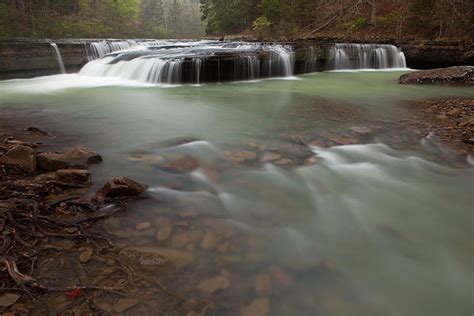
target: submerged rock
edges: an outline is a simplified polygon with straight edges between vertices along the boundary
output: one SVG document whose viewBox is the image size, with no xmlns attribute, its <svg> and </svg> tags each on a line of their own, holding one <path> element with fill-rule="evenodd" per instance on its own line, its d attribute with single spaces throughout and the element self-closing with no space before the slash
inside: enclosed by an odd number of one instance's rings
<svg viewBox="0 0 474 316">
<path fill-rule="evenodd" d="M 255 279 L 255 293 L 259 296 L 266 296 L 264 297 L 271 295 L 272 291 L 272 284 L 271 280 L 270 275 L 266 273 L 262 273 L 262 274 L 257 275 Z"/>
<path fill-rule="evenodd" d="M 280 160 L 282 157 L 281 153 L 278 153 L 280 152 L 273 150 L 271 150 L 264 153 L 261 159 L 265 162 L 274 161 Z"/>
<path fill-rule="evenodd" d="M 6 152 L 4 155 L 0 156 L 0 164 L 5 165 L 11 165 L 18 166 L 28 171 L 32 172 L 36 171 L 36 166 L 37 162 L 36 159 L 35 152 L 32 148 L 25 146 L 17 145 Z"/>
<path fill-rule="evenodd" d="M 161 166 L 165 169 L 175 172 L 185 173 L 186 172 L 190 172 L 198 168 L 199 167 L 199 163 L 197 159 L 191 156 L 187 155 L 186 155 L 173 160 Z"/>
<path fill-rule="evenodd" d="M 151 229 L 152 224 L 149 222 L 142 222 L 140 223 L 135 226 L 136 229 L 140 231 L 149 229 L 150 227 Z"/>
<path fill-rule="evenodd" d="M 219 290 L 222 290 L 227 288 L 231 286 L 230 278 L 230 274 L 226 271 L 222 271 L 220 274 L 214 277 L 200 281 L 197 287 L 200 291 L 206 294 L 211 294 Z"/>
<path fill-rule="evenodd" d="M 67 150 L 63 152 L 51 152 L 41 153 L 37 155 L 38 167 L 42 170 L 53 171 L 53 170 L 73 168 L 85 168 L 94 163 L 98 163 L 102 161 L 102 157 L 97 153 L 89 149 L 82 147 L 76 147 Z"/>
<path fill-rule="evenodd" d="M 269 298 L 257 298 L 249 305 L 244 308 L 239 315 L 244 316 L 262 316 L 269 315 L 270 311 L 270 303 L 268 299 Z"/>
<path fill-rule="evenodd" d="M 120 252 L 120 254 L 129 258 L 137 261 L 141 264 L 147 266 L 162 265 L 170 262 L 174 267 L 178 267 L 189 263 L 194 259 L 192 253 L 184 251 L 167 248 L 155 247 L 137 247 L 132 246 L 124 248 Z"/>
<path fill-rule="evenodd" d="M 161 217 L 156 220 L 156 222 L 157 232 L 155 236 L 158 241 L 163 241 L 169 238 L 172 232 L 172 226 L 171 221 L 169 218 Z"/>
<path fill-rule="evenodd" d="M 437 84 L 460 85 L 474 85 L 474 66 L 458 66 L 456 67 L 440 68 L 436 69 L 417 71 L 402 75 L 399 79 L 399 84 Z"/>
<path fill-rule="evenodd" d="M 139 183 L 127 177 L 121 176 L 112 179 L 107 182 L 98 192 L 99 195 L 106 197 L 124 197 L 137 196 L 143 193 L 147 190 L 147 186 Z"/>
</svg>

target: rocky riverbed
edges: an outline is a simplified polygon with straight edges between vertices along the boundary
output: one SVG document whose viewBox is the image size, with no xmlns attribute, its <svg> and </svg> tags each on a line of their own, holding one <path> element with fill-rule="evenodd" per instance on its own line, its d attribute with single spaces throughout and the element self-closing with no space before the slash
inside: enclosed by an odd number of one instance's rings
<svg viewBox="0 0 474 316">
<path fill-rule="evenodd" d="M 164 314 L 204 315 L 213 314 L 271 315 L 273 310 L 284 311 L 286 307 L 275 298 L 286 297 L 299 288 L 296 279 L 309 270 L 335 282 L 342 272 L 316 253 L 306 253 L 304 262 L 285 262 L 284 266 L 264 259 L 264 245 L 258 234 L 241 228 L 217 214 L 199 212 L 207 202 L 203 193 L 200 205 L 183 198 L 172 199 L 160 191 L 120 176 L 94 186 L 88 169 L 97 164 L 107 164 L 98 152 L 76 145 L 80 142 L 68 138 L 60 149 L 50 150 L 49 145 L 64 136 L 40 127 L 29 126 L 23 117 L 14 121 L 3 121 L 0 130 L 3 141 L 0 150 L 1 177 L 0 200 L 2 239 L 1 257 L 4 267 L 0 274 L 4 289 L 0 298 L 0 311 L 5 315 L 31 314 L 40 315 L 51 313 L 69 315 L 98 314 L 149 314 L 158 309 Z M 312 149 L 383 141 L 394 148 L 406 149 L 423 143 L 435 156 L 446 155 L 463 165 L 472 160 L 474 100 L 450 98 L 405 103 L 410 115 L 399 121 L 376 121 L 364 120 L 361 113 L 341 104 L 333 104 L 324 111 L 311 107 L 288 114 L 306 118 L 299 125 L 288 130 L 281 128 L 278 132 L 282 142 L 264 143 L 260 141 L 229 145 L 213 161 L 205 161 L 186 152 L 145 150 L 130 153 L 128 157 L 139 167 L 151 168 L 176 175 L 165 187 L 193 192 L 193 183 L 185 182 L 185 175 L 196 172 L 219 184 L 229 169 L 252 168 L 258 170 L 267 164 L 290 169 L 319 163 Z M 355 315 L 377 315 L 371 307 L 344 299 L 337 295 L 323 294 L 321 310 L 351 311 Z M 329 127 L 322 132 L 311 132 L 308 128 L 312 117 L 325 115 L 340 119 L 335 124 L 351 126 L 345 129 Z M 298 207 L 270 190 L 246 179 L 240 179 L 267 199 L 281 199 L 287 209 Z M 154 149 L 174 148 L 199 143 L 199 139 L 184 137 L 153 145 Z M 408 238 L 391 226 L 382 226 L 383 231 L 399 239 Z M 256 217 L 253 221 L 264 228 L 273 220 L 267 217 Z M 137 207 L 154 215 L 145 217 L 129 210 Z M 210 185 L 206 190 L 214 192 Z"/>
</svg>

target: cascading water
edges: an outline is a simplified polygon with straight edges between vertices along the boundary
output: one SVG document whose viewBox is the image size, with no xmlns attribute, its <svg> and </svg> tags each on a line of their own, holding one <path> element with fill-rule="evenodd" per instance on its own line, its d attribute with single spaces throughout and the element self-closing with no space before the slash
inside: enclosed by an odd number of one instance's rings
<svg viewBox="0 0 474 316">
<path fill-rule="evenodd" d="M 59 68 L 61 73 L 65 74 L 66 72 L 66 71 L 63 60 L 58 47 L 56 43 L 50 43 L 55 53 L 56 58 L 58 63 Z"/>
<path fill-rule="evenodd" d="M 85 47 L 86 53 L 88 60 L 92 60 L 100 58 L 104 56 L 113 52 L 125 50 L 135 47 L 140 46 L 154 46 L 167 45 L 171 43 L 169 41 L 159 40 L 148 40 L 146 41 L 128 40 L 123 41 L 107 40 L 98 41 L 89 43 L 85 43 Z"/>
<path fill-rule="evenodd" d="M 266 45 L 255 43 L 225 43 L 213 41 L 189 42 L 176 42 L 154 41 L 145 42 L 127 41 L 113 44 L 99 42 L 91 44 L 93 57 L 103 56 L 99 59 L 90 61 L 80 72 L 81 75 L 116 77 L 123 79 L 152 83 L 161 83 L 172 84 L 185 82 L 190 83 L 200 83 L 207 81 L 249 80 L 270 77 L 288 77 L 294 74 L 295 57 L 291 47 L 282 45 Z M 119 50 L 114 52 L 108 53 L 113 50 Z"/>
<path fill-rule="evenodd" d="M 382 44 L 362 44 L 340 43 L 335 45 L 331 53 L 332 55 L 332 61 L 330 64 L 331 69 L 337 70 L 352 69 L 376 69 L 399 68 L 406 68 L 406 62 L 404 54 L 396 47 L 392 45 Z"/>
</svg>

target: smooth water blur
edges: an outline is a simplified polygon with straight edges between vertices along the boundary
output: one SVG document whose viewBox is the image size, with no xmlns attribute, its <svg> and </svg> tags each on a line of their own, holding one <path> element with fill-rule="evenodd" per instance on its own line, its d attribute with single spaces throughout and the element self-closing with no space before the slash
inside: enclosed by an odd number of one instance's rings
<svg viewBox="0 0 474 316">
<path fill-rule="evenodd" d="M 221 220 L 244 236 L 251 235 L 262 243 L 262 247 L 243 246 L 237 264 L 227 264 L 220 253 L 209 251 L 194 251 L 196 261 L 187 273 L 193 275 L 193 280 L 211 276 L 224 268 L 243 280 L 250 280 L 273 264 L 282 267 L 296 281 L 290 292 L 274 290 L 270 301 L 273 315 L 470 315 L 474 308 L 473 211 L 474 195 L 474 169 L 467 166 L 453 166 L 450 161 L 434 160 L 420 147 L 395 150 L 383 144 L 337 146 L 328 149 L 310 148 L 318 159 L 315 165 L 285 169 L 269 163 L 259 166 L 236 166 L 224 169 L 216 180 L 203 168 L 188 174 L 174 174 L 128 159 L 134 152 L 190 154 L 206 164 L 218 164 L 227 145 L 240 146 L 248 143 L 269 144 L 288 142 L 298 136 L 398 121 L 410 115 L 410 109 L 402 105 L 409 101 L 446 97 L 474 97 L 473 88 L 404 86 L 396 84 L 399 72 L 328 72 L 302 76 L 292 80 L 270 80 L 203 85 L 162 86 L 75 75 L 66 75 L 0 82 L 1 111 L 11 116 L 20 113 L 28 115 L 35 124 L 60 133 L 74 144 L 78 142 L 98 150 L 104 157 L 104 163 L 92 169 L 97 183 L 116 175 L 127 175 L 151 185 L 150 195 L 163 202 L 133 205 L 131 213 L 142 221 L 168 215 L 160 207 L 161 203 L 181 203 L 198 212 L 200 217 L 189 219 L 191 228 L 206 231 L 204 222 L 213 218 Z M 232 286 L 218 297 L 221 305 L 242 306 L 254 295 L 251 287 L 242 301 L 236 301 L 241 288 L 234 279 Z M 191 137 L 201 141 L 169 148 L 160 147 L 160 142 L 179 137 Z M 143 236 L 120 241 L 156 246 L 158 242 L 152 237 Z M 170 187 L 172 181 L 179 181 L 182 185 Z M 384 139 L 383 131 L 373 139 Z"/>
</svg>

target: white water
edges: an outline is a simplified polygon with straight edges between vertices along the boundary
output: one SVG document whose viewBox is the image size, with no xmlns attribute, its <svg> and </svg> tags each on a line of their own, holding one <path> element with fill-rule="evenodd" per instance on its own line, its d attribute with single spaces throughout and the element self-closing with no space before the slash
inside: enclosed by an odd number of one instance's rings
<svg viewBox="0 0 474 316">
<path fill-rule="evenodd" d="M 334 70 L 357 69 L 378 69 L 401 68 L 406 68 L 406 60 L 403 52 L 393 45 L 379 44 L 362 44 L 340 43 L 335 45 L 332 54 L 332 66 Z"/>
<path fill-rule="evenodd" d="M 205 42 L 160 42 L 156 41 L 148 42 L 125 41 L 113 43 L 104 42 L 90 43 L 93 50 L 92 56 L 104 56 L 99 59 L 90 61 L 81 70 L 79 75 L 122 78 L 121 79 L 152 83 L 181 83 L 185 65 L 191 64 L 191 70 L 194 75 L 186 80 L 200 84 L 203 80 L 205 60 L 222 56 L 232 56 L 233 64 L 233 80 L 254 79 L 277 76 L 288 77 L 293 75 L 295 62 L 293 50 L 288 46 L 280 45 L 267 45 L 255 43 L 224 43 L 215 41 Z M 268 56 L 265 60 L 261 60 L 261 55 Z M 107 53 L 117 49 L 115 53 Z M 221 62 L 216 58 L 217 63 Z"/>
<path fill-rule="evenodd" d="M 57 44 L 53 43 L 50 43 L 55 53 L 56 58 L 58 63 L 59 68 L 61 72 L 61 73 L 65 74 L 66 72 L 66 71 L 63 60 L 58 47 Z"/>
</svg>

